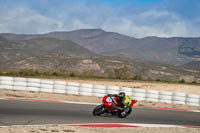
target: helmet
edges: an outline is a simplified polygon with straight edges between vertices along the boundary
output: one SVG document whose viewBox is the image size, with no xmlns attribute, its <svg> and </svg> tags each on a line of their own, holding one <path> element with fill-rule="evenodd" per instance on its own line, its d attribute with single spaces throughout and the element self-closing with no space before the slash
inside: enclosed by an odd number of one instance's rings
<svg viewBox="0 0 200 133">
<path fill-rule="evenodd" d="M 124 100 L 125 98 L 125 94 L 126 96 L 125 92 L 120 92 L 119 95 L 120 100 Z"/>
</svg>

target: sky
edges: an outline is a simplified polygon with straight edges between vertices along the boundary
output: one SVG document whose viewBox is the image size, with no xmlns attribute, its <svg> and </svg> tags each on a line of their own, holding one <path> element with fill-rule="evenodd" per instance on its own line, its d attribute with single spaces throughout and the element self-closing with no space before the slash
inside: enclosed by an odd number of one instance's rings
<svg viewBox="0 0 200 133">
<path fill-rule="evenodd" d="M 200 0 L 0 0 L 0 33 L 34 34 L 41 34 L 56 31 L 70 31 L 80 29 L 102 29 L 109 32 L 115 32 L 132 37 L 141 38 L 149 36 L 168 37 L 200 37 Z"/>
</svg>

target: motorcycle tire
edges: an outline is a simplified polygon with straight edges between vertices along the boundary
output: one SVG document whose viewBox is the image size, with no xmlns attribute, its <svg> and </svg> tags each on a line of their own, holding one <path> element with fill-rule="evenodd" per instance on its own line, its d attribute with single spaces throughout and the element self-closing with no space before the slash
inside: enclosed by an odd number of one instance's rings
<svg viewBox="0 0 200 133">
<path fill-rule="evenodd" d="M 123 110 L 125 111 L 120 111 L 118 115 L 119 118 L 125 118 L 132 112 L 132 108 L 130 107 L 128 107 Z"/>
<path fill-rule="evenodd" d="M 95 107 L 93 111 L 93 115 L 95 116 L 99 116 L 104 113 L 104 106 L 103 105 L 99 105 Z"/>
<path fill-rule="evenodd" d="M 111 112 L 112 117 L 113 116 L 117 116 L 118 113 L 116 112 Z"/>
</svg>

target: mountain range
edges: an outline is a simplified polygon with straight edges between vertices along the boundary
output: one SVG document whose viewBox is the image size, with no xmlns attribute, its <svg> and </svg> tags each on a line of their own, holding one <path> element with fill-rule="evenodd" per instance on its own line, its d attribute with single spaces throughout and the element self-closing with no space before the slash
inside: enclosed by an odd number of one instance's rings
<svg viewBox="0 0 200 133">
<path fill-rule="evenodd" d="M 179 79 L 184 77 L 191 78 L 192 80 L 200 78 L 199 74 L 200 66 L 200 38 L 188 38 L 178 37 L 166 38 L 154 37 L 136 38 L 127 36 L 112 32 L 107 32 L 100 29 L 84 29 L 67 32 L 54 32 L 43 34 L 25 34 L 3 33 L 0 34 L 0 68 L 19 69 L 17 68 L 23 69 L 30 68 L 34 69 L 49 70 L 55 71 L 57 69 L 64 71 L 70 70 L 71 71 L 77 71 L 82 72 L 91 70 L 95 73 L 101 74 L 109 71 L 113 71 L 113 67 L 129 66 L 129 70 L 136 75 L 143 75 L 156 78 L 160 77 L 174 77 Z"/>
<path fill-rule="evenodd" d="M 103 30 L 99 29 L 82 29 L 84 30 L 79 30 L 67 32 L 53 32 L 45 34 L 28 35 L 26 34 L 18 35 L 20 34 L 0 34 L 2 36 L 10 40 L 26 40 L 40 38 L 55 38 L 61 40 L 69 40 L 82 46 L 97 54 L 105 56 L 113 56 L 129 58 L 138 60 L 158 62 L 168 64 L 176 65 L 176 66 L 198 61 L 199 61 L 200 57 L 200 38 L 192 38 L 174 37 L 170 38 L 148 37 L 142 38 L 140 39 L 123 35 L 117 33 L 111 32 L 107 32 Z"/>
</svg>

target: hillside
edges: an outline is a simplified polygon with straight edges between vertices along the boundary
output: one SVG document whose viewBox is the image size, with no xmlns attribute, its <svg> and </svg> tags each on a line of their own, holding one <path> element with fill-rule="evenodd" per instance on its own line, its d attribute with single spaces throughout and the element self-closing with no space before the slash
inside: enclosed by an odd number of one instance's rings
<svg viewBox="0 0 200 133">
<path fill-rule="evenodd" d="M 12 60 L 14 61 L 25 58 L 35 56 L 40 56 L 52 53 L 57 53 L 66 55 L 71 56 L 83 57 L 87 57 L 96 55 L 96 54 L 81 46 L 70 41 L 66 40 L 60 40 L 53 38 L 42 38 L 34 39 L 19 41 L 11 41 L 1 37 L 0 40 L 0 55 L 1 62 L 4 61 L 8 61 Z"/>
<path fill-rule="evenodd" d="M 70 40 L 98 54 L 105 56 L 110 56 L 123 57 L 137 60 L 148 61 L 158 62 L 163 63 L 175 65 L 183 65 L 193 61 L 199 60 L 200 56 L 200 38 L 186 38 L 178 37 L 170 38 L 148 37 L 139 39 L 127 36 L 112 32 L 107 32 L 103 30 L 99 29 L 85 29 L 83 30 L 79 30 L 67 32 L 53 32 L 45 34 L 28 35 L 22 34 L 24 35 L 12 34 L 0 34 L 8 39 L 15 40 L 24 40 L 43 37 L 60 39 L 61 40 Z"/>
<path fill-rule="evenodd" d="M 81 46 L 71 41 L 67 40 L 60 40 L 53 38 L 38 38 L 36 39 L 32 39 L 28 40 L 20 41 L 19 42 L 24 45 L 24 50 L 32 56 L 36 56 L 45 55 L 51 53 L 59 53 L 70 56 L 75 56 L 79 57 L 80 56 L 85 57 L 92 56 L 96 55 L 96 54 Z"/>
<path fill-rule="evenodd" d="M 72 74 L 72 73 L 85 76 L 95 76 L 107 78 L 128 79 L 152 79 L 157 80 L 178 81 L 183 80 L 190 82 L 195 81 L 200 83 L 200 71 L 191 70 L 173 66 L 150 62 L 141 62 L 135 61 L 128 59 L 123 58 L 107 57 L 103 56 L 83 57 L 79 57 L 69 56 L 62 54 L 51 53 L 53 54 L 46 54 L 48 55 L 30 57 L 25 59 L 14 61 L 6 62 L 3 66 L 4 70 L 13 70 L 17 71 L 24 70 L 35 70 L 45 72 L 58 72 Z"/>
<path fill-rule="evenodd" d="M 193 69 L 200 70 L 200 61 L 193 61 L 191 62 L 190 62 L 186 64 L 185 63 L 182 67 L 189 69 Z"/>
<path fill-rule="evenodd" d="M 23 58 L 24 56 L 22 51 L 23 51 L 21 47 L 21 43 L 19 43 L 15 41 L 10 41 L 2 37 L 0 37 L 0 62 L 2 66 L 2 62 L 6 62 L 11 60 L 15 60 Z"/>
</svg>

